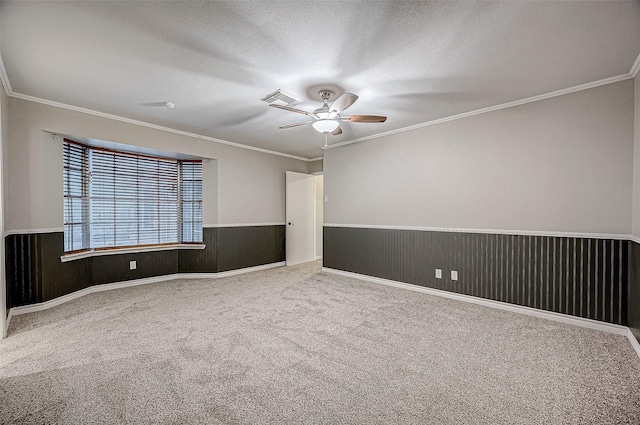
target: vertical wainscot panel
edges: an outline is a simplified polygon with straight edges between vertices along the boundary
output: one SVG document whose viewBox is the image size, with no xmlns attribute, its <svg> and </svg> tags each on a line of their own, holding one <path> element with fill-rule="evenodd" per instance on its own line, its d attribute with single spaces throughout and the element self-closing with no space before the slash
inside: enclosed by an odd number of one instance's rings
<svg viewBox="0 0 640 425">
<path fill-rule="evenodd" d="M 5 237 L 5 257 L 7 292 L 7 308 L 43 302 L 42 289 L 40 254 L 38 243 L 38 234 L 14 234 Z"/>
<path fill-rule="evenodd" d="M 627 286 L 630 242 L 622 240 L 482 233 L 435 232 L 428 231 L 337 227 L 325 226 L 324 231 L 324 266 L 331 268 L 505 302 L 618 324 L 627 324 Z M 435 269 L 442 269 L 442 279 L 435 279 Z M 451 270 L 458 271 L 458 281 L 451 280 Z"/>
<path fill-rule="evenodd" d="M 181 273 L 213 273 L 217 272 L 218 266 L 218 228 L 203 228 L 203 242 L 205 245 L 205 249 L 197 249 L 179 250 L 178 255 L 178 271 Z"/>
<path fill-rule="evenodd" d="M 630 242 L 631 246 L 630 265 L 630 273 L 628 289 L 628 325 L 631 331 L 638 341 L 640 343 L 640 244 L 634 242 Z"/>
<path fill-rule="evenodd" d="M 269 225 L 264 226 L 222 227 L 218 228 L 218 272 L 233 270 L 278 262 L 285 261 L 285 230 L 284 225 Z"/>
</svg>

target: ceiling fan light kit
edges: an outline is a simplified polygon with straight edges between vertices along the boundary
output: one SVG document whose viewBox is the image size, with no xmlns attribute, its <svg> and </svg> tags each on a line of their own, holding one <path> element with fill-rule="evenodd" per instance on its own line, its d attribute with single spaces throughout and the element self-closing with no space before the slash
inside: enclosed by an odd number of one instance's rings
<svg viewBox="0 0 640 425">
<path fill-rule="evenodd" d="M 303 110 L 284 105 L 279 105 L 271 102 L 269 106 L 309 116 L 314 120 L 287 125 L 279 127 L 281 129 L 291 128 L 308 124 L 312 124 L 313 128 L 320 133 L 338 135 L 342 133 L 340 126 L 340 122 L 361 122 L 365 123 L 386 122 L 386 116 L 359 115 L 344 116 L 340 114 L 358 99 L 357 95 L 347 92 L 340 96 L 329 106 L 328 101 L 334 95 L 333 90 L 323 89 L 318 92 L 323 101 L 323 106 L 317 109 L 311 113 Z"/>
<path fill-rule="evenodd" d="M 312 125 L 315 130 L 321 133 L 331 133 L 339 126 L 339 122 L 334 120 L 328 119 L 320 119 L 320 120 L 313 122 Z"/>
</svg>

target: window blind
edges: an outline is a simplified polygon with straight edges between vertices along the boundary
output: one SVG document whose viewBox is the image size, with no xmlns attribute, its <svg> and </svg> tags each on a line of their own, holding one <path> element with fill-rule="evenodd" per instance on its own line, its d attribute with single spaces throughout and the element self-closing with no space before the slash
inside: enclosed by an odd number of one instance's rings
<svg viewBox="0 0 640 425">
<path fill-rule="evenodd" d="M 181 242 L 194 243 L 202 242 L 202 161 L 183 161 L 89 147 L 65 140 L 65 252 L 83 249 L 100 249 L 177 243 Z"/>
<path fill-rule="evenodd" d="M 90 208 L 91 248 L 97 248 L 131 246 L 178 242 L 178 162 L 176 161 L 92 149 L 90 153 L 90 168 L 91 172 L 90 191 Z"/>
<path fill-rule="evenodd" d="M 181 204 L 182 208 L 181 215 L 182 242 L 187 243 L 202 242 L 202 165 L 201 161 L 183 161 L 181 164 Z"/>
<path fill-rule="evenodd" d="M 64 245 L 65 253 L 84 249 L 89 245 L 87 240 L 89 221 L 88 182 L 89 171 L 88 166 L 88 147 L 65 140 L 63 147 L 64 162 L 63 160 L 64 196 L 63 200 L 64 208 Z"/>
</svg>

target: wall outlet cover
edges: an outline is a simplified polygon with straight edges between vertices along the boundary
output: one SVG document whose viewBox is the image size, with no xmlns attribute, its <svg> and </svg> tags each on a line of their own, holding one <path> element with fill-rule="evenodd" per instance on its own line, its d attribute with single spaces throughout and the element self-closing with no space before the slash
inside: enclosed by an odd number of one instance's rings
<svg viewBox="0 0 640 425">
<path fill-rule="evenodd" d="M 137 267 L 137 262 L 135 261 L 130 261 L 130 270 L 135 270 Z"/>
<path fill-rule="evenodd" d="M 456 281 L 458 280 L 458 272 L 453 270 L 451 272 L 451 280 Z"/>
<path fill-rule="evenodd" d="M 440 269 L 436 269 L 435 272 L 435 276 L 437 279 L 441 279 L 442 277 L 442 270 Z"/>
</svg>

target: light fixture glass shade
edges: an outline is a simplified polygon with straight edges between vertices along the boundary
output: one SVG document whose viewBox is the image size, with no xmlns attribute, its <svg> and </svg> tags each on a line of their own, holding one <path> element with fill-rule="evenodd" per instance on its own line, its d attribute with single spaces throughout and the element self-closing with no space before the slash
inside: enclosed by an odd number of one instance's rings
<svg viewBox="0 0 640 425">
<path fill-rule="evenodd" d="M 317 131 L 321 133 L 329 133 L 333 131 L 339 126 L 339 122 L 337 121 L 326 119 L 322 119 L 312 123 L 313 128 Z"/>
</svg>

